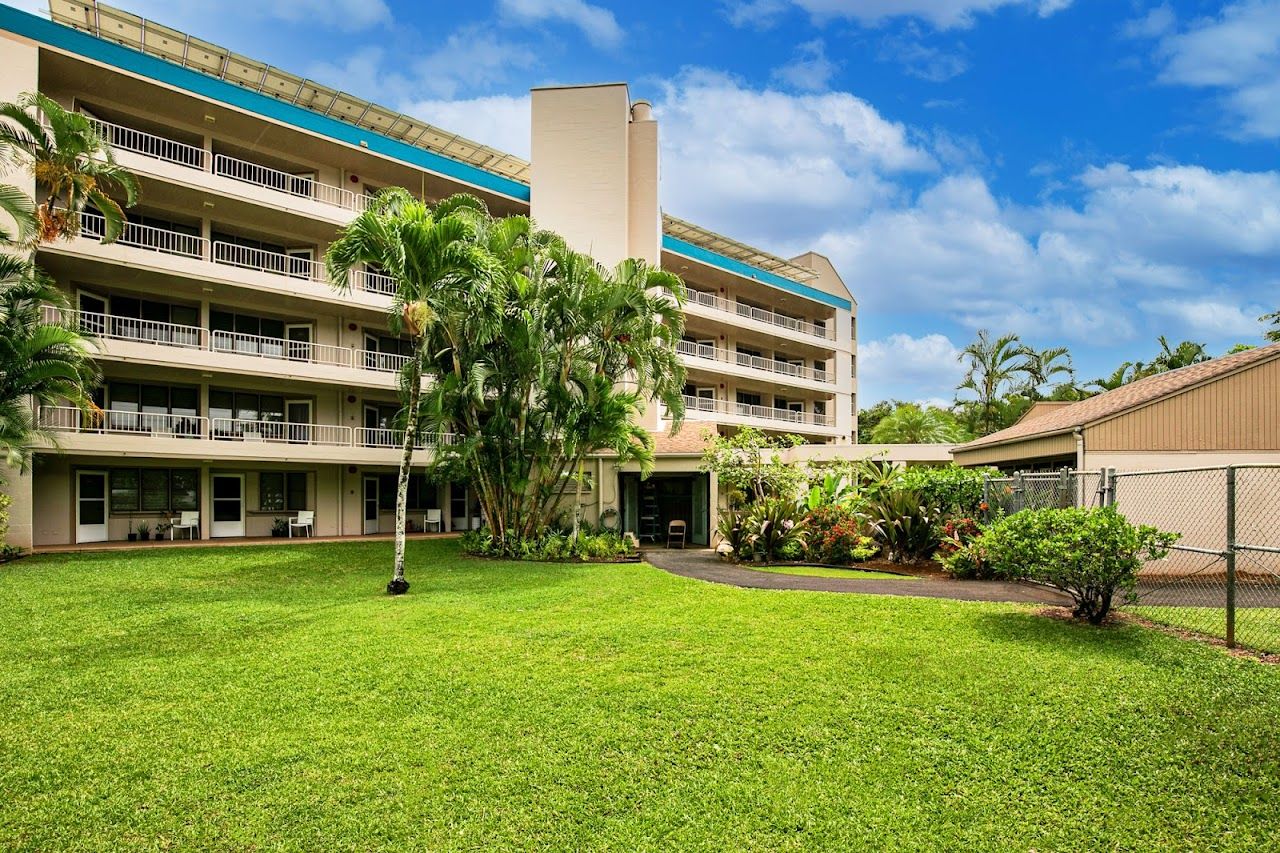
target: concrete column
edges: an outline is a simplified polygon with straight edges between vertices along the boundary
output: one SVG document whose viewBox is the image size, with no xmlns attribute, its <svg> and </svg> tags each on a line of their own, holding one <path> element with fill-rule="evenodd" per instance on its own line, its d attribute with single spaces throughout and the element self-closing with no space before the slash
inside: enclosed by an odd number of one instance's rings
<svg viewBox="0 0 1280 853">
<path fill-rule="evenodd" d="M 3 541 L 8 544 L 28 550 L 32 549 L 34 540 L 33 519 L 33 478 L 31 472 L 21 473 L 16 469 L 0 465 L 0 493 L 9 496 L 12 502 L 9 508 L 9 525 Z"/>
</svg>

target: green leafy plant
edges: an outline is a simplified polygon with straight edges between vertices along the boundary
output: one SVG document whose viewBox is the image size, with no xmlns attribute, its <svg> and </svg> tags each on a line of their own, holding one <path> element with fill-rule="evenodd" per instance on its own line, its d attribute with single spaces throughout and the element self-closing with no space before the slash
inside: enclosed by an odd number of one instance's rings
<svg viewBox="0 0 1280 853">
<path fill-rule="evenodd" d="M 1007 577 L 1023 577 L 1052 585 L 1072 596 L 1075 616 L 1100 625 L 1109 613 L 1117 593 L 1131 601 L 1137 574 L 1144 562 L 1163 558 L 1180 536 L 1148 526 L 1133 526 L 1114 507 L 1026 510 L 996 520 L 978 540 L 995 572 Z"/>
<path fill-rule="evenodd" d="M 943 524 L 941 540 L 937 553 L 942 564 L 953 577 L 963 579 L 990 579 L 995 576 L 986 557 L 985 549 L 977 541 L 982 533 L 982 526 L 972 517 L 950 518 Z"/>
<path fill-rule="evenodd" d="M 838 507 L 849 506 L 857 500 L 858 492 L 854 484 L 841 472 L 828 471 L 822 473 L 821 479 L 816 483 L 811 485 L 806 495 L 806 507 L 811 511 L 824 507 Z"/>
<path fill-rule="evenodd" d="M 745 511 L 734 507 L 729 507 L 721 512 L 717 525 L 717 533 L 719 541 L 717 552 L 723 557 L 735 560 L 750 557 L 750 543 L 748 539 L 748 531 L 745 525 Z"/>
<path fill-rule="evenodd" d="M 151 531 L 150 523 L 144 521 L 135 525 L 135 531 L 138 535 L 138 538 L 144 541 L 148 541 Z"/>
<path fill-rule="evenodd" d="M 747 539 L 754 553 L 766 560 L 778 559 L 784 548 L 795 542 L 804 544 L 807 533 L 804 508 L 796 501 L 781 497 L 768 497 L 756 502 L 748 509 L 744 525 L 747 531 Z"/>
<path fill-rule="evenodd" d="M 288 522 L 286 518 L 281 517 L 277 517 L 273 519 L 271 530 L 271 536 L 278 538 L 287 536 L 288 532 Z"/>
<path fill-rule="evenodd" d="M 708 442 L 699 470 L 715 474 L 721 490 L 730 496 L 730 506 L 742 505 L 748 499 L 756 501 L 775 495 L 792 496 L 798 494 L 805 484 L 806 474 L 804 468 L 784 460 L 783 451 L 804 443 L 800 437 L 795 435 L 771 436 L 751 427 L 744 427 L 728 437 L 707 431 Z"/>
<path fill-rule="evenodd" d="M 870 523 L 876 538 L 884 547 L 890 560 L 897 562 L 912 562 L 929 558 L 938 547 L 940 540 L 937 512 L 927 504 L 919 492 L 906 488 L 895 488 L 869 505 L 868 512 Z"/>
<path fill-rule="evenodd" d="M 973 516 L 979 513 L 983 495 L 984 478 L 993 473 L 993 469 L 968 469 L 951 464 L 937 467 L 921 466 L 911 466 L 902 471 L 900 478 L 901 485 L 918 492 L 925 503 L 945 515 L 956 516 Z"/>
<path fill-rule="evenodd" d="M 581 531 L 577 534 L 549 531 L 540 536 L 499 543 L 484 530 L 469 530 L 461 536 L 462 551 L 473 556 L 513 558 L 526 561 L 615 560 L 634 555 L 635 549 L 632 540 L 613 531 L 593 532 Z"/>
</svg>

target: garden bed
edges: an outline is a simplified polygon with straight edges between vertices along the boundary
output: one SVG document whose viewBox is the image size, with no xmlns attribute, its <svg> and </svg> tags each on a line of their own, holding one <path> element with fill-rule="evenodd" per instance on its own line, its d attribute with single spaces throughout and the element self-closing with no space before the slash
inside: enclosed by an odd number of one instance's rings
<svg viewBox="0 0 1280 853">
<path fill-rule="evenodd" d="M 898 571 L 884 571 L 870 568 L 838 566 L 809 563 L 784 563 L 764 564 L 742 563 L 740 567 L 755 571 L 769 573 L 811 577 L 840 578 L 855 580 L 883 579 L 890 580 L 917 580 L 915 576 Z"/>
</svg>

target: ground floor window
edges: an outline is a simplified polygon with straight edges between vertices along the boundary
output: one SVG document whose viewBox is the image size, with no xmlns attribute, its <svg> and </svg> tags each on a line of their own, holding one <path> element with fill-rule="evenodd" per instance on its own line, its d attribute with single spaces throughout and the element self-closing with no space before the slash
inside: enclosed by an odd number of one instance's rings
<svg viewBox="0 0 1280 853">
<path fill-rule="evenodd" d="M 116 468 L 109 471 L 110 508 L 113 513 L 146 512 L 166 513 L 170 512 L 193 511 L 198 509 L 199 473 L 197 469 L 126 468 Z"/>
<path fill-rule="evenodd" d="M 406 508 L 411 511 L 420 511 L 439 508 L 437 485 L 429 481 L 425 474 L 410 474 L 406 504 Z M 396 505 L 398 481 L 398 474 L 392 473 L 378 474 L 379 504 L 383 509 L 392 510 Z"/>
<path fill-rule="evenodd" d="M 259 483 L 259 502 L 261 511 L 299 511 L 308 509 L 308 476 L 306 472 L 261 472 Z"/>
</svg>

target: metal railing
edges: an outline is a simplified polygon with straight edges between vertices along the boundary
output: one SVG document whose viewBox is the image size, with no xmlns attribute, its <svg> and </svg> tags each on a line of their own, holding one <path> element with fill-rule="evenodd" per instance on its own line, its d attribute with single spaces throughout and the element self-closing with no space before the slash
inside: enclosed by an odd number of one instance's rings
<svg viewBox="0 0 1280 853">
<path fill-rule="evenodd" d="M 687 412 L 715 413 L 732 415 L 740 417 L 805 425 L 826 426 L 834 426 L 834 416 L 830 415 L 779 408 L 687 395 L 682 395 Z"/>
<path fill-rule="evenodd" d="M 355 289 L 390 296 L 394 296 L 397 290 L 395 280 L 390 276 L 378 272 L 357 270 L 351 272 L 351 285 Z"/>
<path fill-rule="evenodd" d="M 201 237 L 170 230 L 132 223 L 126 223 L 116 244 L 199 259 L 206 257 L 206 241 Z M 102 239 L 106 232 L 105 220 L 100 214 L 89 212 L 81 213 L 81 236 L 97 239 Z"/>
<path fill-rule="evenodd" d="M 207 418 L 194 415 L 121 411 L 109 409 L 88 413 L 72 406 L 41 406 L 38 413 L 38 421 L 42 429 L 61 432 L 140 435 L 152 437 L 177 438 L 201 438 L 206 434 Z"/>
<path fill-rule="evenodd" d="M 364 369 L 382 372 L 398 372 L 412 359 L 408 356 L 392 353 L 385 353 L 368 350 L 355 350 L 354 359 L 358 366 Z"/>
<path fill-rule="evenodd" d="M 730 363 L 760 371 L 825 383 L 834 383 L 827 371 L 794 364 L 788 362 L 736 352 L 697 342 L 681 340 L 677 342 L 677 350 L 679 354 L 701 359 Z"/>
<path fill-rule="evenodd" d="M 309 176 L 292 174 L 258 164 L 221 154 L 216 154 L 213 159 L 213 170 L 214 174 L 300 198 L 305 198 L 349 210 L 357 210 L 356 195 L 349 190 L 320 182 Z"/>
<path fill-rule="evenodd" d="M 207 331 L 198 327 L 66 309 L 45 305 L 43 309 L 45 323 L 74 326 L 84 333 L 98 338 L 158 344 L 193 349 L 206 349 Z"/>
<path fill-rule="evenodd" d="M 313 281 L 324 281 L 323 265 L 305 256 L 274 252 L 216 240 L 213 244 L 213 261 L 220 264 Z"/>
<path fill-rule="evenodd" d="M 352 349 L 309 342 L 223 331 L 213 331 L 210 346 L 211 351 L 341 367 L 351 367 L 353 363 Z"/>
<path fill-rule="evenodd" d="M 139 154 L 175 164 L 205 171 L 207 152 L 202 148 L 91 117 L 89 121 L 110 144 L 114 148 Z"/>
<path fill-rule="evenodd" d="M 354 429 L 356 446 L 372 447 L 403 448 L 404 431 L 395 429 L 358 427 Z M 457 442 L 457 435 L 450 433 L 426 435 L 420 436 L 418 442 L 414 445 L 416 449 L 429 449 L 438 445 L 453 444 Z"/>
<path fill-rule="evenodd" d="M 213 418 L 211 422 L 212 438 L 222 440 L 254 441 L 329 446 L 352 446 L 352 433 L 350 427 L 333 425 L 246 419 Z"/>
<path fill-rule="evenodd" d="M 776 326 L 827 341 L 834 339 L 834 330 L 831 324 L 818 324 L 794 318 L 766 309 L 759 308 L 723 298 L 716 294 L 688 289 L 688 301 L 741 317 Z"/>
</svg>

